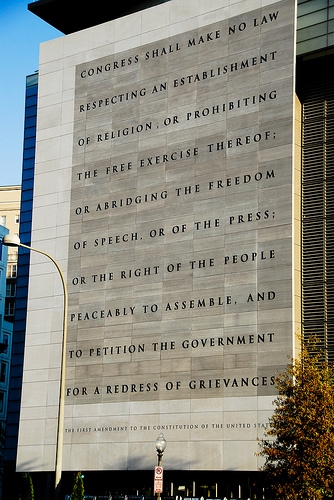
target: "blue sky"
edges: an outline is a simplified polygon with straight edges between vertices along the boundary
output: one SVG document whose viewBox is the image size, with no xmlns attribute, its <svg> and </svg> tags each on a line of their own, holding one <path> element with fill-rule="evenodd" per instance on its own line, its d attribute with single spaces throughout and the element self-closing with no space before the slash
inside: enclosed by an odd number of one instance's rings
<svg viewBox="0 0 334 500">
<path fill-rule="evenodd" d="M 24 117 L 25 83 L 26 76 L 33 73 L 38 69 L 39 53 L 39 43 L 64 35 L 30 12 L 27 7 L 31 0 L 0 0 L 0 186 L 21 184 L 23 137 Z"/>
</svg>

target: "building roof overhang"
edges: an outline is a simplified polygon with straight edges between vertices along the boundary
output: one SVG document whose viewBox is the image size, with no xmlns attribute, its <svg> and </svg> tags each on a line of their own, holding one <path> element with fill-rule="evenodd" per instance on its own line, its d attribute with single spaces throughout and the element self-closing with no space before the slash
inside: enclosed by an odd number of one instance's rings
<svg viewBox="0 0 334 500">
<path fill-rule="evenodd" d="M 98 0 L 84 2 L 77 0 L 37 0 L 28 4 L 28 10 L 33 13 L 52 26 L 63 33 L 68 34 L 88 28 L 153 6 L 164 2 L 168 0 L 125 0 L 121 2 Z"/>
</svg>

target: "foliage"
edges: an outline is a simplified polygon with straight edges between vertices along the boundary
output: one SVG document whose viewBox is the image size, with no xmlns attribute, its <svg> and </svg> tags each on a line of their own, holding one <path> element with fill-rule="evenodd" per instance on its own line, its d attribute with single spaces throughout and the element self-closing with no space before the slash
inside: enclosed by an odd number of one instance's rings
<svg viewBox="0 0 334 500">
<path fill-rule="evenodd" d="M 318 349 L 316 339 L 310 339 L 297 360 L 292 360 L 283 373 L 276 378 L 276 385 L 279 394 L 274 402 L 276 407 L 270 420 L 266 438 L 260 443 L 261 449 L 259 455 L 265 457 L 265 463 L 262 469 L 267 475 L 271 489 L 272 497 L 288 500 L 317 500 L 333 496 L 334 490 L 334 366 L 323 361 L 323 353 Z"/>
<path fill-rule="evenodd" d="M 81 472 L 77 472 L 74 477 L 74 482 L 72 492 L 70 496 L 70 500 L 84 500 L 85 498 L 84 490 L 83 477 Z"/>
<path fill-rule="evenodd" d="M 31 475 L 28 473 L 24 473 L 21 475 L 20 482 L 20 487 L 19 500 L 34 500 L 34 490 Z"/>
</svg>

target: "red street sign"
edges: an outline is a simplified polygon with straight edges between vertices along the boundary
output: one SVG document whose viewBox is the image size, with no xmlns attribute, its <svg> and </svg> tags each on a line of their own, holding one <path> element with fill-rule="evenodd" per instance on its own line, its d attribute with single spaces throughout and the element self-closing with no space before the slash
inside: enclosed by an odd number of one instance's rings
<svg viewBox="0 0 334 500">
<path fill-rule="evenodd" d="M 156 466 L 154 472 L 154 493 L 162 493 L 163 491 L 163 467 L 159 466 Z"/>
</svg>

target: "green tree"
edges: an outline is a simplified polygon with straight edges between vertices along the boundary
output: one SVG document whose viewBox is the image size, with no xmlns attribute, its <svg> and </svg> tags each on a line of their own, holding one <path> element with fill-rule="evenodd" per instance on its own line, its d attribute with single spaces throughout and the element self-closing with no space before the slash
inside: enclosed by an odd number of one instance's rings
<svg viewBox="0 0 334 500">
<path fill-rule="evenodd" d="M 30 474 L 28 473 L 23 473 L 20 478 L 20 487 L 19 500 L 34 500 L 34 491 L 32 479 Z"/>
<path fill-rule="evenodd" d="M 260 444 L 261 448 L 260 455 L 266 458 L 262 470 L 266 473 L 270 487 L 272 498 L 278 498 L 288 500 L 317 500 L 333 496 L 334 490 L 334 366 L 325 362 L 323 354 L 317 347 L 316 340 L 311 339 L 304 347 L 300 357 L 289 364 L 284 372 L 276 378 L 276 384 L 278 395 L 274 402 L 275 408 L 274 412 L 270 419 L 266 438 Z"/>
<path fill-rule="evenodd" d="M 74 477 L 74 479 L 73 488 L 70 496 L 70 500 L 84 500 L 85 498 L 84 490 L 83 477 L 81 472 L 77 472 Z"/>
</svg>

